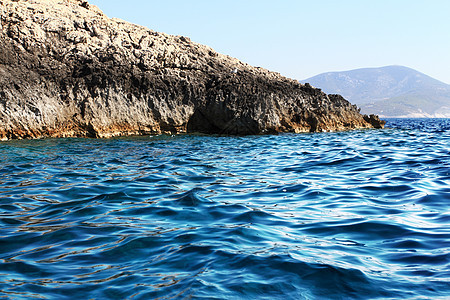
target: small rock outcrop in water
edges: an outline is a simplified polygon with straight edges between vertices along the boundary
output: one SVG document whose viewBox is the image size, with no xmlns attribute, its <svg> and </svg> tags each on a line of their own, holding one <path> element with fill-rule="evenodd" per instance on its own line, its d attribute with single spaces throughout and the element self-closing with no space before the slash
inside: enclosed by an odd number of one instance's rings
<svg viewBox="0 0 450 300">
<path fill-rule="evenodd" d="M 261 68 L 253 67 L 238 60 L 218 53 L 208 47 L 192 42 L 186 37 L 158 33 L 143 27 L 107 17 L 95 6 L 80 0 L 0 0 L 0 139 L 79 136 L 102 137 L 137 134 L 196 132 L 234 134 L 252 134 L 282 132 L 310 132 L 362 128 L 383 127 L 384 123 L 374 116 L 364 118 L 357 109 L 339 95 L 327 95 L 318 89 L 297 82 Z"/>
</svg>

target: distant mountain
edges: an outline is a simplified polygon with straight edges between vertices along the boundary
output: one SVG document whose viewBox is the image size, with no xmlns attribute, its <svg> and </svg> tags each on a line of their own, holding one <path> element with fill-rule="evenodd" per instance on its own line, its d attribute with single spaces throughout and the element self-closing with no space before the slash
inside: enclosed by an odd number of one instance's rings
<svg viewBox="0 0 450 300">
<path fill-rule="evenodd" d="M 450 85 L 444 83 L 424 74 L 410 68 L 399 66 L 388 66 L 377 68 L 369 68 L 359 69 L 341 72 L 330 72 L 321 74 L 301 81 L 303 83 L 307 82 L 316 87 L 321 88 L 324 92 L 340 94 L 353 103 L 361 107 L 361 112 L 367 114 L 373 113 L 385 117 L 443 117 L 450 118 Z"/>
</svg>

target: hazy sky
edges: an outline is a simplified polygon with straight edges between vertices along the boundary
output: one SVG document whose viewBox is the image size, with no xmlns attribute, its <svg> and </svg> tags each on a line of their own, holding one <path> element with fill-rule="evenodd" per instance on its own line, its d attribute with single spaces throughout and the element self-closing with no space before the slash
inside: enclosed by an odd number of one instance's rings
<svg viewBox="0 0 450 300">
<path fill-rule="evenodd" d="M 90 0 L 89 2 L 98 6 L 110 17 L 117 17 L 133 23 L 139 24 L 160 32 L 191 37 L 193 41 L 208 45 L 217 51 L 240 59 L 250 64 L 279 72 L 286 76 L 301 80 L 327 71 L 340 71 L 366 67 L 376 67 L 388 65 L 405 65 L 450 84 L 450 0 L 311 0 L 307 1 L 281 0 L 276 1 L 256 0 L 125 0 Z"/>
</svg>

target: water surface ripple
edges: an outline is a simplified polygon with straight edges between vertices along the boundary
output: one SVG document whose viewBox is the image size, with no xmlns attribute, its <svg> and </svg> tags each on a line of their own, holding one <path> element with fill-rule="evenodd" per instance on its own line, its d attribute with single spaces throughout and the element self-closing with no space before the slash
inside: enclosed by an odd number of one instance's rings
<svg viewBox="0 0 450 300">
<path fill-rule="evenodd" d="M 442 299 L 450 298 L 450 133 L 450 120 L 392 120 L 386 125 L 392 129 L 310 134 L 293 134 L 239 137 L 199 136 L 156 136 L 99 140 L 89 139 L 56 139 L 0 142 L 0 297 L 12 298 L 161 299 L 181 298 L 208 299 L 346 299 L 377 298 Z"/>
</svg>

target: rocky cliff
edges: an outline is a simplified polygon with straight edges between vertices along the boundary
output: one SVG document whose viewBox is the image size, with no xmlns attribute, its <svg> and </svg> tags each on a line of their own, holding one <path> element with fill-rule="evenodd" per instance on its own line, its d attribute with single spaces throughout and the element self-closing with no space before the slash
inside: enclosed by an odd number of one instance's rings
<svg viewBox="0 0 450 300">
<path fill-rule="evenodd" d="M 81 0 L 0 0 L 0 139 L 79 136 L 106 137 L 119 135 L 193 132 L 233 134 L 252 134 L 282 132 L 309 132 L 358 128 L 383 127 L 384 123 L 374 116 L 362 116 L 357 109 L 339 95 L 327 95 L 319 90 L 261 68 L 253 67 L 238 60 L 218 53 L 208 47 L 192 42 L 186 37 L 163 34 L 117 19 L 110 19 L 95 6 Z"/>
</svg>

